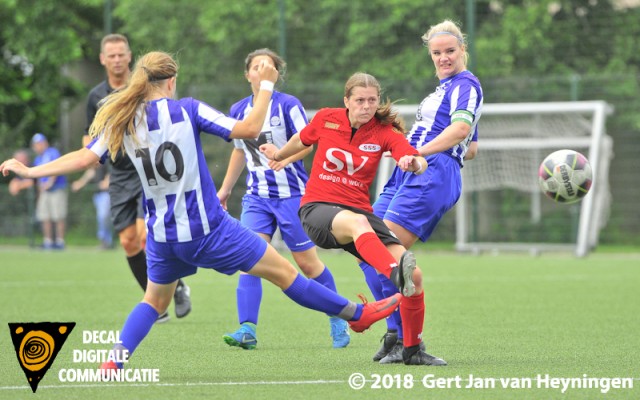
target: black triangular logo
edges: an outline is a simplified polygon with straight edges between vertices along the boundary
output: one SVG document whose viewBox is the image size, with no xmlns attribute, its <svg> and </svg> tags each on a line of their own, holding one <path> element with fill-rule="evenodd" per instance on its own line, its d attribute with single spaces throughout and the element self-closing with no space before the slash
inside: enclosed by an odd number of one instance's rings
<svg viewBox="0 0 640 400">
<path fill-rule="evenodd" d="M 55 358 L 62 347 L 68 336 L 75 326 L 75 322 L 42 322 L 38 323 L 8 323 L 12 339 L 19 363 L 24 372 L 34 394 L 38 385 L 52 364 Z"/>
</svg>

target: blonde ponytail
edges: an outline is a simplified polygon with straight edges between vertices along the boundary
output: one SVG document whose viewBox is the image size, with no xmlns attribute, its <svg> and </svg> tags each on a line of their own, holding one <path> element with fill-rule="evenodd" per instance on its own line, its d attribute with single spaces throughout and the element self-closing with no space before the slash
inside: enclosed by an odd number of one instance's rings
<svg viewBox="0 0 640 400">
<path fill-rule="evenodd" d="M 177 62 L 168 54 L 163 52 L 150 52 L 141 57 L 137 62 L 130 76 L 126 86 L 122 89 L 114 92 L 104 99 L 90 127 L 89 133 L 93 139 L 102 133 L 113 161 L 118 151 L 124 150 L 124 136 L 127 132 L 134 133 L 136 129 L 136 117 L 139 111 L 144 115 L 145 110 L 143 106 L 152 92 L 160 86 L 161 81 L 177 75 L 178 67 Z"/>
</svg>

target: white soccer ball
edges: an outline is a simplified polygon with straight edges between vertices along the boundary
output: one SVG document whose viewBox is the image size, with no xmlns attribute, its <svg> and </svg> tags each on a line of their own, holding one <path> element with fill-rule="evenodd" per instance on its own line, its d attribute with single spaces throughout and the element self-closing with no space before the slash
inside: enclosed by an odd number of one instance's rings
<svg viewBox="0 0 640 400">
<path fill-rule="evenodd" d="M 592 182 L 592 168 L 587 158 L 579 152 L 572 150 L 565 149 L 556 151 L 548 155 L 541 163 L 538 171 L 539 185 L 544 194 L 556 202 L 567 203 L 573 203 L 579 201 L 589 192 Z"/>
</svg>

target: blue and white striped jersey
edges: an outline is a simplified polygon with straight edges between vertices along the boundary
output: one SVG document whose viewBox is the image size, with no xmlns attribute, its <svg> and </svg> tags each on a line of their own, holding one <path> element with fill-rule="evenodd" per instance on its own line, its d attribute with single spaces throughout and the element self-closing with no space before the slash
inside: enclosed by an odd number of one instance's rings
<svg viewBox="0 0 640 400">
<path fill-rule="evenodd" d="M 229 135 L 238 120 L 229 117 L 201 102 L 192 98 L 176 100 L 165 98 L 148 102 L 143 119 L 137 118 L 135 136 L 126 135 L 124 141 L 125 150 L 134 165 L 142 183 L 148 235 L 158 242 L 186 242 L 200 238 L 217 229 L 219 224 L 225 213 L 218 200 L 215 187 L 202 150 L 200 132 L 206 132 L 230 141 Z M 108 156 L 105 142 L 101 136 L 86 146 L 104 160 Z"/>
<path fill-rule="evenodd" d="M 296 97 L 280 92 L 274 91 L 260 135 L 256 140 L 234 140 L 234 147 L 244 150 L 248 172 L 246 180 L 247 186 L 247 193 L 266 198 L 280 198 L 299 197 L 303 195 L 308 177 L 302 160 L 293 163 L 277 172 L 268 167 L 269 160 L 259 150 L 259 146 L 266 143 L 273 143 L 279 148 L 283 147 L 292 136 L 302 130 L 309 123 L 302 103 Z M 252 101 L 254 96 L 250 96 L 232 105 L 229 115 L 241 121 L 249 114 L 253 106 Z"/>
<path fill-rule="evenodd" d="M 417 110 L 416 120 L 407 136 L 411 145 L 418 148 L 432 140 L 451 124 L 453 114 L 457 111 L 466 111 L 472 118 L 471 129 L 467 138 L 457 145 L 444 152 L 457 160 L 462 167 L 463 160 L 471 141 L 478 141 L 477 123 L 481 116 L 483 101 L 483 92 L 479 81 L 470 71 L 463 71 L 453 76 L 442 80 L 436 90 L 423 100 Z"/>
</svg>

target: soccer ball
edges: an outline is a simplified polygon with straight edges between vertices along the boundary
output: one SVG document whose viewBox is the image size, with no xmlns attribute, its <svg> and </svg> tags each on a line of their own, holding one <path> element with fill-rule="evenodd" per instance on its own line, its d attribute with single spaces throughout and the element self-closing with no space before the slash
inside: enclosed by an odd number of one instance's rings
<svg viewBox="0 0 640 400">
<path fill-rule="evenodd" d="M 548 155 L 541 163 L 538 171 L 539 185 L 544 194 L 556 202 L 567 203 L 573 203 L 579 201 L 587 194 L 591 187 L 592 181 L 592 169 L 590 164 L 586 157 L 577 151 L 565 149 L 556 151 Z"/>
</svg>

